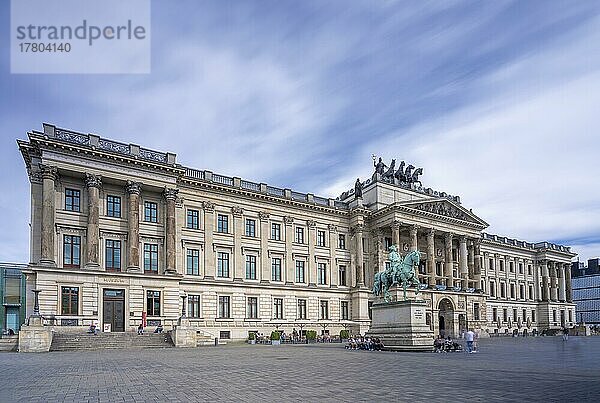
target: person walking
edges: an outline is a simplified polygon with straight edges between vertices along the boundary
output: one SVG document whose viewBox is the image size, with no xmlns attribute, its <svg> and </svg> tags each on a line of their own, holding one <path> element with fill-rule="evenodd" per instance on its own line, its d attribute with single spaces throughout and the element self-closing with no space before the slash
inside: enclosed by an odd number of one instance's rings
<svg viewBox="0 0 600 403">
<path fill-rule="evenodd" d="M 467 346 L 467 351 L 468 353 L 472 353 L 473 351 L 473 345 L 475 336 L 474 332 L 470 329 L 465 333 L 465 337 Z"/>
<path fill-rule="evenodd" d="M 563 341 L 568 341 L 569 337 L 569 330 L 565 325 L 563 328 Z"/>
</svg>

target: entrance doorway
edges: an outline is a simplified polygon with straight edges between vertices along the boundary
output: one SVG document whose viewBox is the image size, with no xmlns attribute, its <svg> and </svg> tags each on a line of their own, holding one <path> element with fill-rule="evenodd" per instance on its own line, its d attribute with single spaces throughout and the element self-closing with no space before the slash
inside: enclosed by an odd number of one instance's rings
<svg viewBox="0 0 600 403">
<path fill-rule="evenodd" d="M 19 330 L 20 325 L 19 316 L 20 312 L 19 307 L 6 307 L 5 318 L 5 322 L 4 320 L 5 326 L 7 331 L 12 330 L 12 332 L 17 333 Z"/>
<path fill-rule="evenodd" d="M 449 299 L 445 298 L 439 302 L 438 307 L 439 311 L 438 318 L 439 330 L 439 334 L 443 337 L 455 337 L 454 332 L 454 309 L 452 303 Z"/>
<path fill-rule="evenodd" d="M 103 330 L 109 323 L 111 332 L 122 332 L 125 330 L 124 321 L 125 290 L 105 289 L 103 293 Z"/>
</svg>

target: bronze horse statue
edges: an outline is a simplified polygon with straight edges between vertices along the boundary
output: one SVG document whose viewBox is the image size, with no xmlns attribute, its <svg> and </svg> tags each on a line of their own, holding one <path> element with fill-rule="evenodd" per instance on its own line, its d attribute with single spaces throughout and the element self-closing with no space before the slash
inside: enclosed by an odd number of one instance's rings
<svg viewBox="0 0 600 403">
<path fill-rule="evenodd" d="M 403 288 L 403 292 L 404 300 L 406 300 L 406 290 L 409 285 L 415 286 L 417 290 L 417 294 L 419 294 L 419 281 L 413 267 L 418 266 L 420 259 L 420 253 L 417 251 L 411 251 L 402 260 L 397 250 L 396 245 L 391 245 L 389 249 L 389 256 L 390 264 L 389 268 L 382 272 L 375 274 L 373 290 L 374 295 L 383 297 L 385 302 L 391 301 L 391 295 L 389 292 L 389 288 L 396 284 L 401 284 Z"/>
</svg>

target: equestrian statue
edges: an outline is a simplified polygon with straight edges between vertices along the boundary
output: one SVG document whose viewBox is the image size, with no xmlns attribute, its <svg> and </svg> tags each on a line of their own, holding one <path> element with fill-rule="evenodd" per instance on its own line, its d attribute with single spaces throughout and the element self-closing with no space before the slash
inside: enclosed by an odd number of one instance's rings
<svg viewBox="0 0 600 403">
<path fill-rule="evenodd" d="M 406 291 L 409 285 L 416 286 L 416 294 L 420 294 L 419 285 L 419 281 L 415 272 L 415 266 L 418 266 L 420 259 L 420 253 L 417 251 L 411 251 L 402 260 L 396 245 L 391 245 L 389 249 L 389 255 L 390 265 L 385 271 L 375 274 L 373 290 L 374 295 L 383 297 L 385 302 L 391 302 L 391 295 L 388 290 L 394 285 L 401 284 L 403 288 L 403 294 L 404 300 L 407 300 Z"/>
</svg>

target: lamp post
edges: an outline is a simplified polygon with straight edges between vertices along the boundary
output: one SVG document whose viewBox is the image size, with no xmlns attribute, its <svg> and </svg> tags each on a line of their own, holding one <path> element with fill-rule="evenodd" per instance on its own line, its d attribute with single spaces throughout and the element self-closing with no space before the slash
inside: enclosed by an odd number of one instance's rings
<svg viewBox="0 0 600 403">
<path fill-rule="evenodd" d="M 40 294 L 42 290 L 36 289 L 32 290 L 32 291 L 34 294 L 34 308 L 33 315 L 31 316 L 40 317 L 39 304 L 39 294 Z"/>
<path fill-rule="evenodd" d="M 184 318 L 186 317 L 186 301 L 187 295 L 184 294 L 180 296 L 182 299 L 182 313 L 181 317 Z"/>
</svg>

